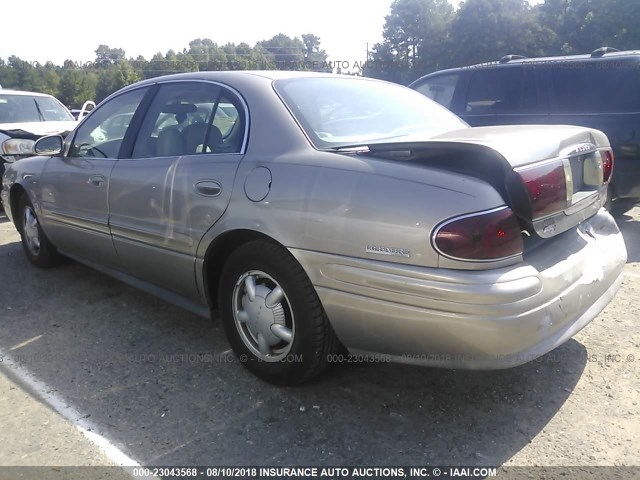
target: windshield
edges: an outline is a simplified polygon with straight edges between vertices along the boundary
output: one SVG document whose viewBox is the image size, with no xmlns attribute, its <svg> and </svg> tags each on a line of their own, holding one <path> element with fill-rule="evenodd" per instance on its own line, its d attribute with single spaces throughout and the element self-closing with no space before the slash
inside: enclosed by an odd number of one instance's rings
<svg viewBox="0 0 640 480">
<path fill-rule="evenodd" d="M 0 94 L 0 123 L 24 123 L 50 121 L 73 121 L 74 119 L 68 110 L 58 101 L 54 97 L 44 96 L 18 95 L 6 94 Z"/>
<path fill-rule="evenodd" d="M 468 127 L 465 123 L 455 115 L 419 93 L 405 87 L 383 82 L 344 77 L 333 78 L 300 78 L 274 81 L 274 87 L 315 145 L 320 148 L 333 148 L 342 146 L 405 140 L 432 137 L 453 130 Z"/>
</svg>

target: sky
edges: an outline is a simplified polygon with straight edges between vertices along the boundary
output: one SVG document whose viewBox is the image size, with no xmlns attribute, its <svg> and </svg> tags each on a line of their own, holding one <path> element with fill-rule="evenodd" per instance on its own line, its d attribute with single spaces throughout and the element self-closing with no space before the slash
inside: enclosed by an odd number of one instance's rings
<svg viewBox="0 0 640 480">
<path fill-rule="evenodd" d="M 16 2 L 2 1 L 1 10 L 4 21 L 0 41 L 0 58 L 6 59 L 13 54 L 26 61 L 51 62 L 61 65 L 67 58 L 81 63 L 95 59 L 95 50 L 101 44 L 124 49 L 128 58 L 143 55 L 148 61 L 156 52 L 181 51 L 195 38 L 209 38 L 219 44 L 245 42 L 252 46 L 258 41 L 283 33 L 291 37 L 311 33 L 320 37 L 322 45 L 332 61 L 360 62 L 365 60 L 367 46 L 381 41 L 384 18 L 389 12 L 391 0 L 270 0 L 184 0 L 180 2 L 171 2 L 140 0 L 106 0 L 101 2 L 73 0 L 25 0 Z"/>
</svg>

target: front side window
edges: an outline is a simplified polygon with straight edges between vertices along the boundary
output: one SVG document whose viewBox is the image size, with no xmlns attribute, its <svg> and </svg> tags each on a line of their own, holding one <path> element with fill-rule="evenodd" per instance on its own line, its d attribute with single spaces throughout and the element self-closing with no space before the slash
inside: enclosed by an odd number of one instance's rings
<svg viewBox="0 0 640 480">
<path fill-rule="evenodd" d="M 465 123 L 451 112 L 412 89 L 380 81 L 344 77 L 322 78 L 303 77 L 292 79 L 274 81 L 274 88 L 291 111 L 315 146 L 321 148 L 329 148 L 367 143 L 377 143 L 391 140 L 398 141 L 428 138 L 453 130 L 468 127 Z"/>
<path fill-rule="evenodd" d="M 101 106 L 79 127 L 73 141 L 70 151 L 69 156 L 74 157 L 117 158 L 126 132 L 132 119 L 148 88 L 139 88 L 120 95 Z"/>
<path fill-rule="evenodd" d="M 450 109 L 455 91 L 459 78 L 459 74 L 448 74 L 446 75 L 440 75 L 428 79 L 415 88 L 419 92 L 440 104 L 446 108 Z"/>
<path fill-rule="evenodd" d="M 59 101 L 52 97 L 44 96 L 4 94 L 0 93 L 0 123 L 26 123 L 50 121 L 73 121 L 74 119 L 68 110 Z"/>
<path fill-rule="evenodd" d="M 201 82 L 177 82 L 162 85 L 150 107 L 143 122 L 134 147 L 133 158 L 148 158 L 193 155 L 209 153 L 239 153 L 244 135 L 244 120 L 238 100 L 225 89 L 217 85 Z"/>
</svg>

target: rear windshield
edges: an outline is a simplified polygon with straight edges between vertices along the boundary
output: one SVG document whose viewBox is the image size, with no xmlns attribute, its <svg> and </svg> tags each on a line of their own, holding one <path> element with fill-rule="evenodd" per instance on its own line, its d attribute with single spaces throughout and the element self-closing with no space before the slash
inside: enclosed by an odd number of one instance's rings
<svg viewBox="0 0 640 480">
<path fill-rule="evenodd" d="M 444 108 L 414 90 L 389 83 L 345 77 L 333 78 L 300 78 L 274 81 L 275 89 L 292 112 L 316 147 L 322 148 L 392 141 L 402 141 L 408 137 L 428 138 L 453 130 L 467 127 L 466 123 Z"/>
<path fill-rule="evenodd" d="M 607 113 L 640 112 L 640 62 L 625 62 L 617 61 L 586 62 L 588 63 L 572 62 L 556 65 L 552 71 L 552 77 L 556 99 L 555 113 Z"/>
<path fill-rule="evenodd" d="M 26 123 L 48 121 L 73 121 L 74 119 L 68 110 L 58 101 L 54 97 L 41 96 L 4 94 L 0 93 L 0 123 Z"/>
</svg>

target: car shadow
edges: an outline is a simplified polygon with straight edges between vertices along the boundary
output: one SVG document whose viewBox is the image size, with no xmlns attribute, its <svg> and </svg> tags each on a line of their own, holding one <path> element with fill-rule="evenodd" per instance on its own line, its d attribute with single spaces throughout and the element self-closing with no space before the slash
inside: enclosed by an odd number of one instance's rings
<svg viewBox="0 0 640 480">
<path fill-rule="evenodd" d="M 616 221 L 624 237 L 627 250 L 628 259 L 626 263 L 631 263 L 640 262 L 640 245 L 637 240 L 640 236 L 640 222 L 634 218 L 634 217 L 627 213 L 616 218 Z"/>
<path fill-rule="evenodd" d="M 484 372 L 452 371 L 382 363 L 343 364 L 335 367 L 317 380 L 296 388 L 278 388 L 255 379 L 230 353 L 220 325 L 195 316 L 74 262 L 52 270 L 33 269 L 19 252 L 19 242 L 0 245 L 0 276 L 13 280 L 0 289 L 1 324 L 0 349 L 12 357 L 93 422 L 98 430 L 133 458 L 145 465 L 187 465 L 191 464 L 262 465 L 320 464 L 324 465 L 413 464 L 501 465 L 529 443 L 551 420 L 570 395 L 584 370 L 588 356 L 583 345 L 572 340 L 535 362 L 509 370 Z"/>
</svg>

